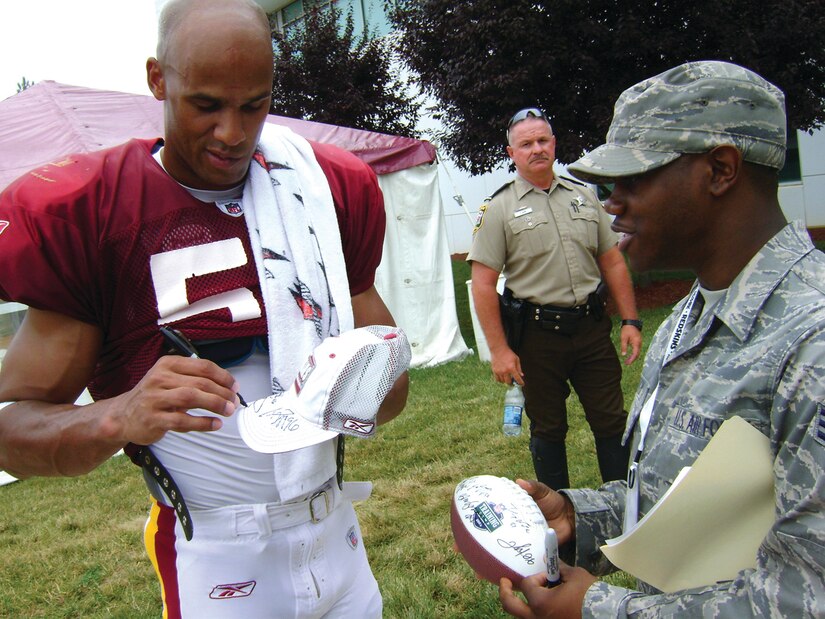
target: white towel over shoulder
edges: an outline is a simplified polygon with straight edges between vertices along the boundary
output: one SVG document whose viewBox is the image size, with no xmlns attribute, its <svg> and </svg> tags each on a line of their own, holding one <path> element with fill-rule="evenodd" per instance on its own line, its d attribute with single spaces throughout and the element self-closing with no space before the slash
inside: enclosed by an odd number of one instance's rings
<svg viewBox="0 0 825 619">
<path fill-rule="evenodd" d="M 245 216 L 260 281 L 267 319 L 272 393 L 278 395 L 289 387 L 313 349 L 325 338 L 353 328 L 353 314 L 337 219 L 328 182 L 308 142 L 287 128 L 266 122 L 255 154 L 243 193 Z M 282 501 L 304 494 L 329 479 L 335 473 L 335 460 L 331 440 L 314 447 L 274 456 L 276 481 Z"/>
</svg>

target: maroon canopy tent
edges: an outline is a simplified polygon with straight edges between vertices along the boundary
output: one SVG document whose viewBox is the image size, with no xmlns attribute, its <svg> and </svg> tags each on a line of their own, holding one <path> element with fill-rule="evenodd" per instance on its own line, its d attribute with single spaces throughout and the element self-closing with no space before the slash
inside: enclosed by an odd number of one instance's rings
<svg viewBox="0 0 825 619">
<path fill-rule="evenodd" d="M 0 102 L 0 190 L 26 171 L 74 152 L 88 152 L 120 144 L 132 138 L 150 138 L 163 136 L 163 104 L 150 96 L 93 89 L 44 81 Z M 435 148 L 428 142 L 402 137 L 277 116 L 269 115 L 267 121 L 287 126 L 307 139 L 336 145 L 353 153 L 367 163 L 380 175 L 435 161 Z"/>
</svg>

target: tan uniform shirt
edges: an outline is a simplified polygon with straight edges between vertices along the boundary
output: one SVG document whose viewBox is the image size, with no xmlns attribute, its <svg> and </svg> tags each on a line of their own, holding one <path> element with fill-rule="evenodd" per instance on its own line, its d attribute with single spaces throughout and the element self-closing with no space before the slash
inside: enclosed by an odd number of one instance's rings
<svg viewBox="0 0 825 619">
<path fill-rule="evenodd" d="M 467 260 L 476 261 L 504 274 L 507 286 L 515 296 L 535 304 L 571 307 L 585 303 L 589 294 L 595 290 L 601 278 L 596 258 L 617 244 L 618 236 L 609 228 L 612 221 L 593 192 L 585 186 L 564 178 L 555 177 L 549 192 L 545 193 L 517 175 L 514 180 L 503 186 L 482 205 Z"/>
</svg>

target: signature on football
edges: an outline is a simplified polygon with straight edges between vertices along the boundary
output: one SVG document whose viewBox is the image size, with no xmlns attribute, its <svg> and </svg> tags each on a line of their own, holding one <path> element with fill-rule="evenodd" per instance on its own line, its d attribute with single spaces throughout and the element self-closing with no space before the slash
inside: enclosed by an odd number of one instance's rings
<svg viewBox="0 0 825 619">
<path fill-rule="evenodd" d="M 505 540 L 499 538 L 496 541 L 502 548 L 511 549 L 529 565 L 532 565 L 537 561 L 530 550 L 530 544 L 517 545 L 517 542 Z"/>
</svg>

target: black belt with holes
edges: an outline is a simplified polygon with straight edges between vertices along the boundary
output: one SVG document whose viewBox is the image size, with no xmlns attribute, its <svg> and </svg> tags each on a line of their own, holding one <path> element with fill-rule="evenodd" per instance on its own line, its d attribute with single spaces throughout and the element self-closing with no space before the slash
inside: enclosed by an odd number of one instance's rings
<svg viewBox="0 0 825 619">
<path fill-rule="evenodd" d="M 177 515 L 187 540 L 191 540 L 193 533 L 193 526 L 190 514 L 183 497 L 172 476 L 161 463 L 148 446 L 140 446 L 131 444 L 124 450 L 134 463 L 142 467 L 156 482 L 169 500 Z"/>
<path fill-rule="evenodd" d="M 343 489 L 343 475 L 345 451 L 345 434 L 339 434 L 337 438 L 336 461 L 336 479 L 339 489 Z"/>
</svg>

